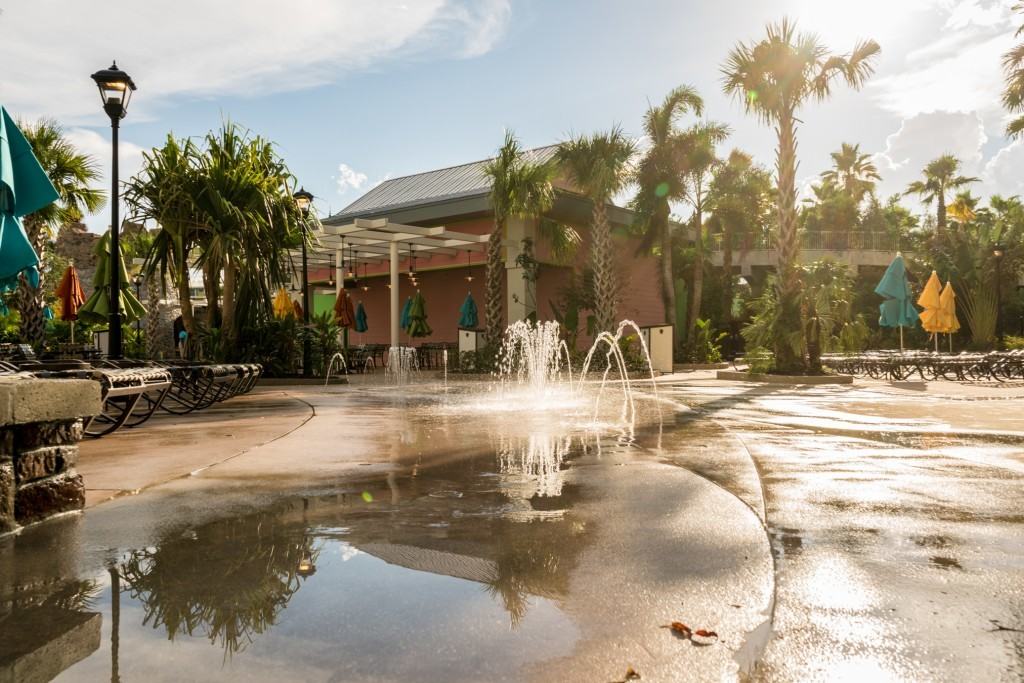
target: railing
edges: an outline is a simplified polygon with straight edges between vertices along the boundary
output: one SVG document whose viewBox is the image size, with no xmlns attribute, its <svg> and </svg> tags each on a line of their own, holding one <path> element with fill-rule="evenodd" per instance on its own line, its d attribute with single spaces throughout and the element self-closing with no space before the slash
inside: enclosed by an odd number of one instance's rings
<svg viewBox="0 0 1024 683">
<path fill-rule="evenodd" d="M 901 250 L 900 239 L 887 233 L 877 232 L 828 232 L 805 232 L 800 234 L 801 248 L 807 250 L 836 251 L 866 251 L 895 252 Z M 753 234 L 733 234 L 732 247 L 734 252 L 739 252 L 776 249 L 774 235 L 765 233 Z M 710 247 L 712 251 L 722 251 L 723 234 L 711 235 Z"/>
</svg>

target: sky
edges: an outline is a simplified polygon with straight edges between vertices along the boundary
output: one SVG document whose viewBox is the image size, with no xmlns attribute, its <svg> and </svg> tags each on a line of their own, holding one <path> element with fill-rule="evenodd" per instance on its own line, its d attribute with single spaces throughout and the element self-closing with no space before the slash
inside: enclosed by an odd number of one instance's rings
<svg viewBox="0 0 1024 683">
<path fill-rule="evenodd" d="M 1024 140 L 1010 141 L 1002 133 L 1007 116 L 998 102 L 1002 83 L 1000 62 L 1024 16 L 1012 14 L 1013 0 L 667 0 L 307 0 L 146 0 L 0 0 L 0 102 L 19 119 L 50 117 L 63 125 L 69 137 L 109 173 L 110 129 L 90 74 L 116 61 L 139 85 L 121 128 L 121 178 L 138 170 L 144 153 L 169 136 L 201 136 L 228 118 L 274 141 L 299 183 L 314 194 L 320 215 L 339 211 L 382 180 L 486 158 L 501 144 L 505 129 L 513 130 L 527 148 L 618 125 L 638 137 L 644 111 L 678 84 L 692 84 L 705 99 L 705 118 L 728 124 L 733 132 L 721 150 L 744 149 L 769 168 L 774 162 L 775 134 L 722 93 L 720 67 L 736 42 L 761 39 L 766 24 L 788 15 L 838 53 L 848 52 L 859 39 L 874 38 L 883 47 L 875 75 L 859 93 L 840 85 L 831 100 L 803 108 L 799 133 L 799 180 L 805 189 L 830 163 L 829 154 L 846 141 L 873 155 L 881 173 L 880 195 L 902 192 L 928 161 L 946 152 L 962 158 L 965 173 L 981 178 L 975 194 L 1024 194 Z M 91 231 L 107 229 L 109 210 L 86 219 Z"/>
</svg>

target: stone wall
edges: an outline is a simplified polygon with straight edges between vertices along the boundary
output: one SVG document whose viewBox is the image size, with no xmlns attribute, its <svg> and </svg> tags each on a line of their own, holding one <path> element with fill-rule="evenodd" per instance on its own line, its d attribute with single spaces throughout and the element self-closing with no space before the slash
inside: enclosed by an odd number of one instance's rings
<svg viewBox="0 0 1024 683">
<path fill-rule="evenodd" d="M 82 509 L 84 505 L 84 483 L 74 467 L 78 453 L 78 442 L 82 439 L 83 418 L 97 414 L 101 408 L 99 384 L 90 380 L 60 380 L 38 379 L 22 375 L 0 377 L 0 533 L 12 531 L 22 525 L 38 521 L 59 513 Z"/>
</svg>

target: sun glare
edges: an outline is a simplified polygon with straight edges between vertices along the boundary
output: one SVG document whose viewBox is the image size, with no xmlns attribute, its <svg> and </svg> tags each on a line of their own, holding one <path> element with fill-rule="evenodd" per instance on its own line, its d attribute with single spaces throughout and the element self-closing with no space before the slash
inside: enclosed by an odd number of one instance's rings
<svg viewBox="0 0 1024 683">
<path fill-rule="evenodd" d="M 839 0 L 795 0 L 793 15 L 798 21 L 802 29 L 815 32 L 829 45 L 837 50 L 847 50 L 857 41 L 870 38 L 883 43 L 887 39 L 902 35 L 913 30 L 914 15 L 935 4 L 934 0 L 863 0 L 855 3 L 843 2 Z"/>
</svg>

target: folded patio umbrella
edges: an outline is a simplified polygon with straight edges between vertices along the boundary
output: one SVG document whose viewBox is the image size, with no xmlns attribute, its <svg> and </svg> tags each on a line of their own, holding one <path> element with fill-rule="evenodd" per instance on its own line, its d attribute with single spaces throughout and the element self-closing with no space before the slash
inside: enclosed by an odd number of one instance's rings
<svg viewBox="0 0 1024 683">
<path fill-rule="evenodd" d="M 426 322 L 427 317 L 425 301 L 421 293 L 418 291 L 411 300 L 411 304 L 409 312 L 409 324 L 407 330 L 409 336 L 415 338 L 428 336 L 432 334 L 432 330 Z"/>
<path fill-rule="evenodd" d="M 296 319 L 301 322 L 304 318 L 304 311 L 301 303 L 297 300 L 292 303 L 292 312 Z"/>
<path fill-rule="evenodd" d="M 43 316 L 45 320 L 54 320 L 54 314 L 52 309 L 49 305 L 45 305 L 43 309 Z"/>
<path fill-rule="evenodd" d="M 354 328 L 356 332 L 361 333 L 368 331 L 367 316 L 363 303 L 359 302 L 355 310 L 355 321 Z"/>
<path fill-rule="evenodd" d="M 62 321 L 71 322 L 77 320 L 79 310 L 86 300 L 77 270 L 71 264 L 65 271 L 55 293 L 61 304 L 60 317 Z"/>
<path fill-rule="evenodd" d="M 934 269 L 930 277 L 917 301 L 918 305 L 925 309 L 919 313 L 919 318 L 924 329 L 935 336 L 936 352 L 938 348 L 938 334 L 945 331 L 941 313 L 941 283 L 937 274 Z"/>
<path fill-rule="evenodd" d="M 108 231 L 99 240 L 96 247 L 97 265 L 93 280 L 95 291 L 78 310 L 78 316 L 82 321 L 97 323 L 107 322 L 111 311 L 110 274 L 111 265 L 110 242 L 110 235 Z M 131 282 L 128 276 L 123 256 L 119 259 L 120 269 L 120 311 L 123 324 L 129 324 L 142 318 L 146 313 L 146 309 L 131 290 Z"/>
<path fill-rule="evenodd" d="M 903 350 L 903 328 L 916 326 L 918 318 L 918 313 L 911 300 L 912 295 L 906 275 L 905 264 L 902 255 L 897 254 L 891 263 L 874 291 L 885 299 L 880 306 L 880 313 L 879 324 L 884 327 L 899 327 L 901 350 Z"/>
<path fill-rule="evenodd" d="M 471 293 L 468 293 L 466 298 L 460 308 L 460 316 L 458 326 L 462 329 L 475 329 L 478 324 L 478 312 L 477 307 Z"/>
<path fill-rule="evenodd" d="M 4 107 L 0 105 L 0 291 L 17 288 L 19 274 L 24 272 L 30 283 L 36 289 L 39 285 L 38 265 L 39 260 L 20 222 L 20 218 L 45 207 L 58 199 L 59 195 L 36 158 L 29 143 Z"/>
<path fill-rule="evenodd" d="M 951 282 L 947 282 L 940 296 L 940 316 L 943 328 L 942 332 L 947 333 L 949 337 L 950 350 L 952 353 L 952 334 L 960 329 L 960 324 L 956 315 L 956 295 Z"/>
<path fill-rule="evenodd" d="M 280 287 L 273 298 L 272 307 L 274 317 L 278 319 L 284 319 L 294 314 L 294 311 L 291 299 L 287 291 L 284 287 Z"/>
<path fill-rule="evenodd" d="M 400 329 L 407 331 L 410 323 L 410 318 L 409 316 L 412 304 L 413 297 L 409 296 L 403 306 L 400 316 Z"/>
<path fill-rule="evenodd" d="M 336 298 L 334 309 L 335 320 L 342 329 L 353 327 L 355 323 L 355 314 L 353 304 L 351 299 L 346 291 L 342 290 Z"/>
</svg>

